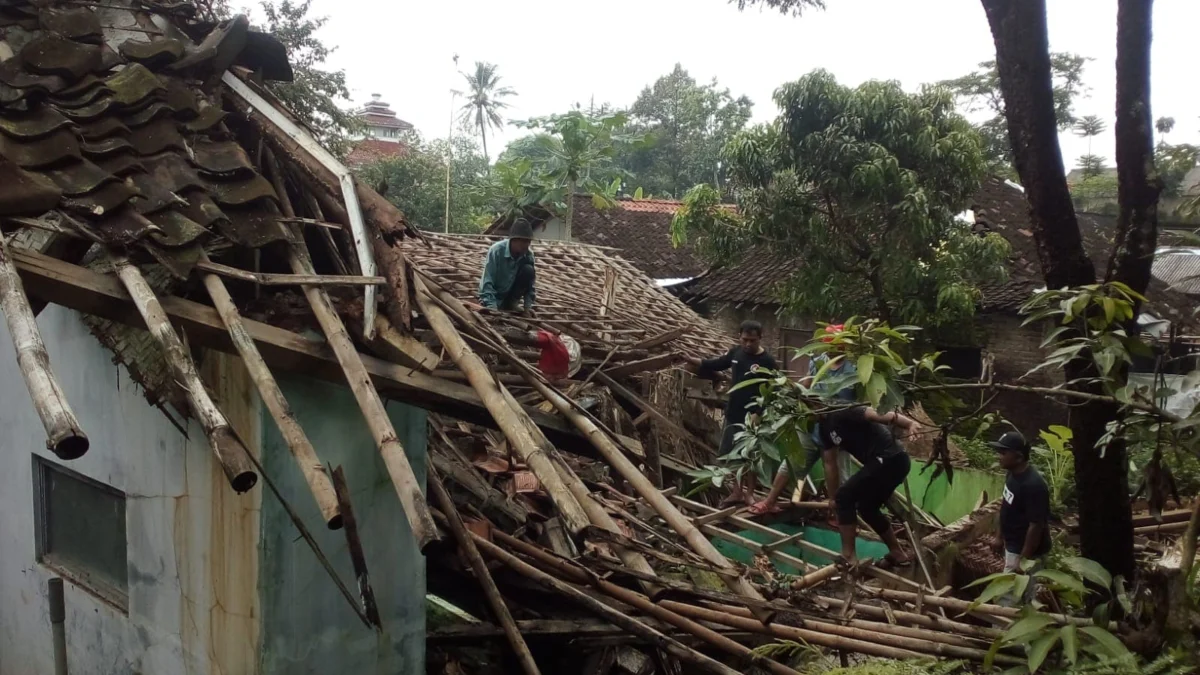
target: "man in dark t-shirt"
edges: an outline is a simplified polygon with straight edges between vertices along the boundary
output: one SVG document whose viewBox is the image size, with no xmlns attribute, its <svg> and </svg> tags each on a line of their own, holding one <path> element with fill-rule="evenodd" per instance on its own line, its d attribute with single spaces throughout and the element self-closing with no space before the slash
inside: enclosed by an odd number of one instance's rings
<svg viewBox="0 0 1200 675">
<path fill-rule="evenodd" d="M 831 497 L 831 507 L 836 513 L 841 539 L 841 553 L 839 562 L 852 567 L 858 562 L 855 549 L 858 515 L 874 530 L 890 551 L 880 563 L 881 567 L 897 567 L 911 564 L 881 509 L 908 474 L 910 461 L 905 449 L 897 439 L 894 428 L 909 436 L 917 427 L 916 421 L 895 412 L 881 414 L 866 406 L 853 406 L 825 415 L 820 422 L 820 433 L 828 493 Z M 860 470 L 841 484 L 837 459 L 839 449 L 847 452 L 863 465 Z"/>
<path fill-rule="evenodd" d="M 722 356 L 705 360 L 694 357 L 686 359 L 701 377 L 711 377 L 720 371 L 731 370 L 732 380 L 724 413 L 723 433 L 718 455 L 722 456 L 733 450 L 735 436 L 744 426 L 748 416 L 756 419 L 759 412 L 757 402 L 759 390 L 752 386 L 736 389 L 737 385 L 756 376 L 762 371 L 778 371 L 776 360 L 761 346 L 762 326 L 758 321 L 744 321 L 740 327 L 740 342 Z M 748 492 L 743 490 L 743 486 L 735 483 L 731 488 L 731 494 L 722 502 L 723 506 L 746 502 L 748 493 L 752 498 L 756 482 L 752 472 L 746 477 Z"/>
<path fill-rule="evenodd" d="M 1022 573 L 1022 561 L 1040 561 L 1050 551 L 1051 543 L 1048 524 L 1049 512 L 1049 491 L 1045 480 L 1029 462 L 1031 449 L 1024 437 L 1018 431 L 1004 433 L 997 442 L 988 443 L 997 452 L 998 462 L 1007 473 L 1000 513 L 1000 531 L 997 538 L 997 548 L 1002 547 L 1005 553 L 1004 571 Z M 1027 588 L 1028 593 L 1035 586 L 1030 583 Z"/>
</svg>

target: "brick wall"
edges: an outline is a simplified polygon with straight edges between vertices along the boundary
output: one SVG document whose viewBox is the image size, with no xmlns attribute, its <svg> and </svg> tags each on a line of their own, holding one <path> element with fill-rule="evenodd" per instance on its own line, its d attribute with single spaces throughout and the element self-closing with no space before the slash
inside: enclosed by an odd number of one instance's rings
<svg viewBox="0 0 1200 675">
<path fill-rule="evenodd" d="M 995 357 L 995 379 L 1037 386 L 1054 386 L 1064 381 L 1060 370 L 1041 370 L 1027 378 L 1020 379 L 1042 361 L 1045 353 L 1040 346 L 1044 335 L 1040 326 L 1022 326 L 1022 316 L 994 314 L 978 317 L 976 321 L 983 348 Z M 1016 392 L 1000 392 L 994 401 L 994 406 L 1028 438 L 1035 438 L 1038 431 L 1052 424 L 1068 424 L 1070 408 L 1035 394 Z"/>
</svg>

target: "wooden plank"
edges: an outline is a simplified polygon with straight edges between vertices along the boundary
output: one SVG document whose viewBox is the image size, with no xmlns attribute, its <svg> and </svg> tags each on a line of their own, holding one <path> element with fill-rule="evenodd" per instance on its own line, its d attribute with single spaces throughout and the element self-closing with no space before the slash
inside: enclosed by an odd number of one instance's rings
<svg viewBox="0 0 1200 675">
<path fill-rule="evenodd" d="M 604 375 L 614 379 L 622 378 L 646 372 L 655 372 L 669 367 L 679 360 L 678 354 L 668 353 L 641 360 L 624 363 L 602 371 Z"/>
<path fill-rule="evenodd" d="M 265 286 L 281 286 L 304 285 L 324 286 L 329 285 L 341 286 L 348 285 L 386 285 L 386 279 L 380 276 L 301 274 L 263 273 L 253 272 L 211 261 L 202 261 L 195 264 L 195 269 Z"/>
<path fill-rule="evenodd" d="M 370 583 L 365 557 L 350 499 L 350 494 L 342 467 L 338 466 L 332 473 L 332 482 L 337 498 L 347 544 L 360 594 L 363 610 L 369 621 L 378 629 L 383 629 L 373 589 Z"/>
<path fill-rule="evenodd" d="M 631 349 L 648 349 L 672 342 L 683 336 L 687 330 L 686 328 L 675 328 L 647 339 L 632 346 Z"/>
<path fill-rule="evenodd" d="M 126 291 L 114 277 L 105 275 L 28 250 L 13 249 L 11 253 L 28 295 L 72 309 L 143 329 L 145 324 Z M 398 401 L 458 419 L 494 428 L 495 424 L 476 393 L 469 387 L 435 377 L 367 355 L 361 355 L 364 365 L 380 393 Z M 344 384 L 344 375 L 333 353 L 323 340 L 314 339 L 246 318 L 243 323 L 270 367 Z M 190 341 L 194 344 L 233 354 L 237 352 L 216 310 L 211 307 L 173 296 L 161 297 L 161 306 L 172 321 L 186 330 Z M 598 456 L 591 444 L 562 419 L 533 409 L 527 409 L 531 417 L 558 448 L 594 458 Z M 640 444 L 623 437 L 621 443 L 640 451 Z"/>
<path fill-rule="evenodd" d="M 432 372 L 440 361 L 440 357 L 418 339 L 395 328 L 391 322 L 384 315 L 376 315 L 376 336 L 367 342 L 371 349 L 387 360 L 416 367 L 426 372 Z"/>
</svg>

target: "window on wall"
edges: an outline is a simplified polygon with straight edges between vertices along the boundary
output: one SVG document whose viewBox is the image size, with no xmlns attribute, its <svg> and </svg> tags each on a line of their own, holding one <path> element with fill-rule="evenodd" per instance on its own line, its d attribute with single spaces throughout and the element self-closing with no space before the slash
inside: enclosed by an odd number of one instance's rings
<svg viewBox="0 0 1200 675">
<path fill-rule="evenodd" d="M 123 609 L 127 606 L 128 577 L 127 566 L 126 506 L 124 493 L 36 455 L 33 460 L 35 511 L 36 554 L 38 562 L 54 569 L 102 599 Z"/>
</svg>

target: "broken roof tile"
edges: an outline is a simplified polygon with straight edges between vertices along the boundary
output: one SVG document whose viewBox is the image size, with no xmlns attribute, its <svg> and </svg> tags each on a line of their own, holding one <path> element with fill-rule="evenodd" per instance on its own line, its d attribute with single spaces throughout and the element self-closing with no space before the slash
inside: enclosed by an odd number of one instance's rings
<svg viewBox="0 0 1200 675">
<path fill-rule="evenodd" d="M 51 34 L 44 34 L 34 39 L 23 48 L 18 57 L 29 70 L 38 74 L 68 78 L 73 82 L 91 72 L 103 63 L 100 46 L 87 44 Z"/>
<path fill-rule="evenodd" d="M 0 215 L 9 216 L 39 216 L 58 205 L 63 191 L 45 177 L 35 173 L 25 171 L 9 159 L 0 154 Z"/>
<path fill-rule="evenodd" d="M 81 148 L 75 135 L 70 129 L 60 128 L 47 136 L 34 140 L 22 142 L 0 133 L 0 154 L 26 169 L 37 169 L 53 167 L 81 158 Z"/>
<path fill-rule="evenodd" d="M 57 130 L 70 124 L 69 120 L 60 113 L 48 106 L 39 106 L 36 110 L 24 115 L 0 116 L 0 132 L 16 140 L 24 142 L 44 137 Z"/>
<path fill-rule="evenodd" d="M 44 8 L 38 15 L 41 26 L 57 36 L 70 40 L 76 40 L 98 44 L 103 35 L 102 27 L 98 15 L 90 9 L 85 7 L 71 9 L 60 9 Z"/>
<path fill-rule="evenodd" d="M 170 118 L 162 118 L 144 126 L 131 135 L 130 140 L 138 153 L 145 156 L 154 155 L 169 150 L 187 151 L 183 138 Z"/>
<path fill-rule="evenodd" d="M 113 101 L 129 108 L 151 97 L 165 94 L 165 86 L 151 71 L 141 64 L 134 63 L 124 68 L 115 75 L 106 79 L 106 84 L 113 92 Z"/>
<path fill-rule="evenodd" d="M 150 41 L 131 39 L 125 41 L 118 48 L 120 53 L 128 59 L 153 69 L 172 63 L 182 57 L 185 51 L 184 45 L 178 40 L 167 38 Z"/>
<path fill-rule="evenodd" d="M 113 176 L 90 161 L 82 160 L 74 163 L 57 168 L 49 169 L 42 172 L 61 188 L 66 196 L 74 197 L 83 195 L 93 192 L 106 182 L 111 182 L 116 180 Z"/>
<path fill-rule="evenodd" d="M 256 248 L 275 242 L 288 240 L 288 236 L 279 220 L 281 216 L 273 206 L 267 209 L 237 209 L 233 208 L 222 210 L 226 218 L 216 223 L 216 227 L 227 239 L 240 246 Z"/>
<path fill-rule="evenodd" d="M 204 227 L 174 209 L 166 209 L 148 216 L 151 221 L 162 230 L 150 235 L 152 240 L 161 246 L 173 248 L 189 245 L 209 233 Z"/>
<path fill-rule="evenodd" d="M 209 175 L 235 177 L 249 175 L 255 173 L 249 157 L 243 148 L 235 142 L 198 142 L 193 146 L 194 164 Z"/>
<path fill-rule="evenodd" d="M 244 206 L 259 200 L 276 200 L 277 196 L 273 187 L 263 176 L 256 174 L 250 179 L 232 182 L 211 182 L 208 186 L 214 201 L 223 206 Z"/>
</svg>

